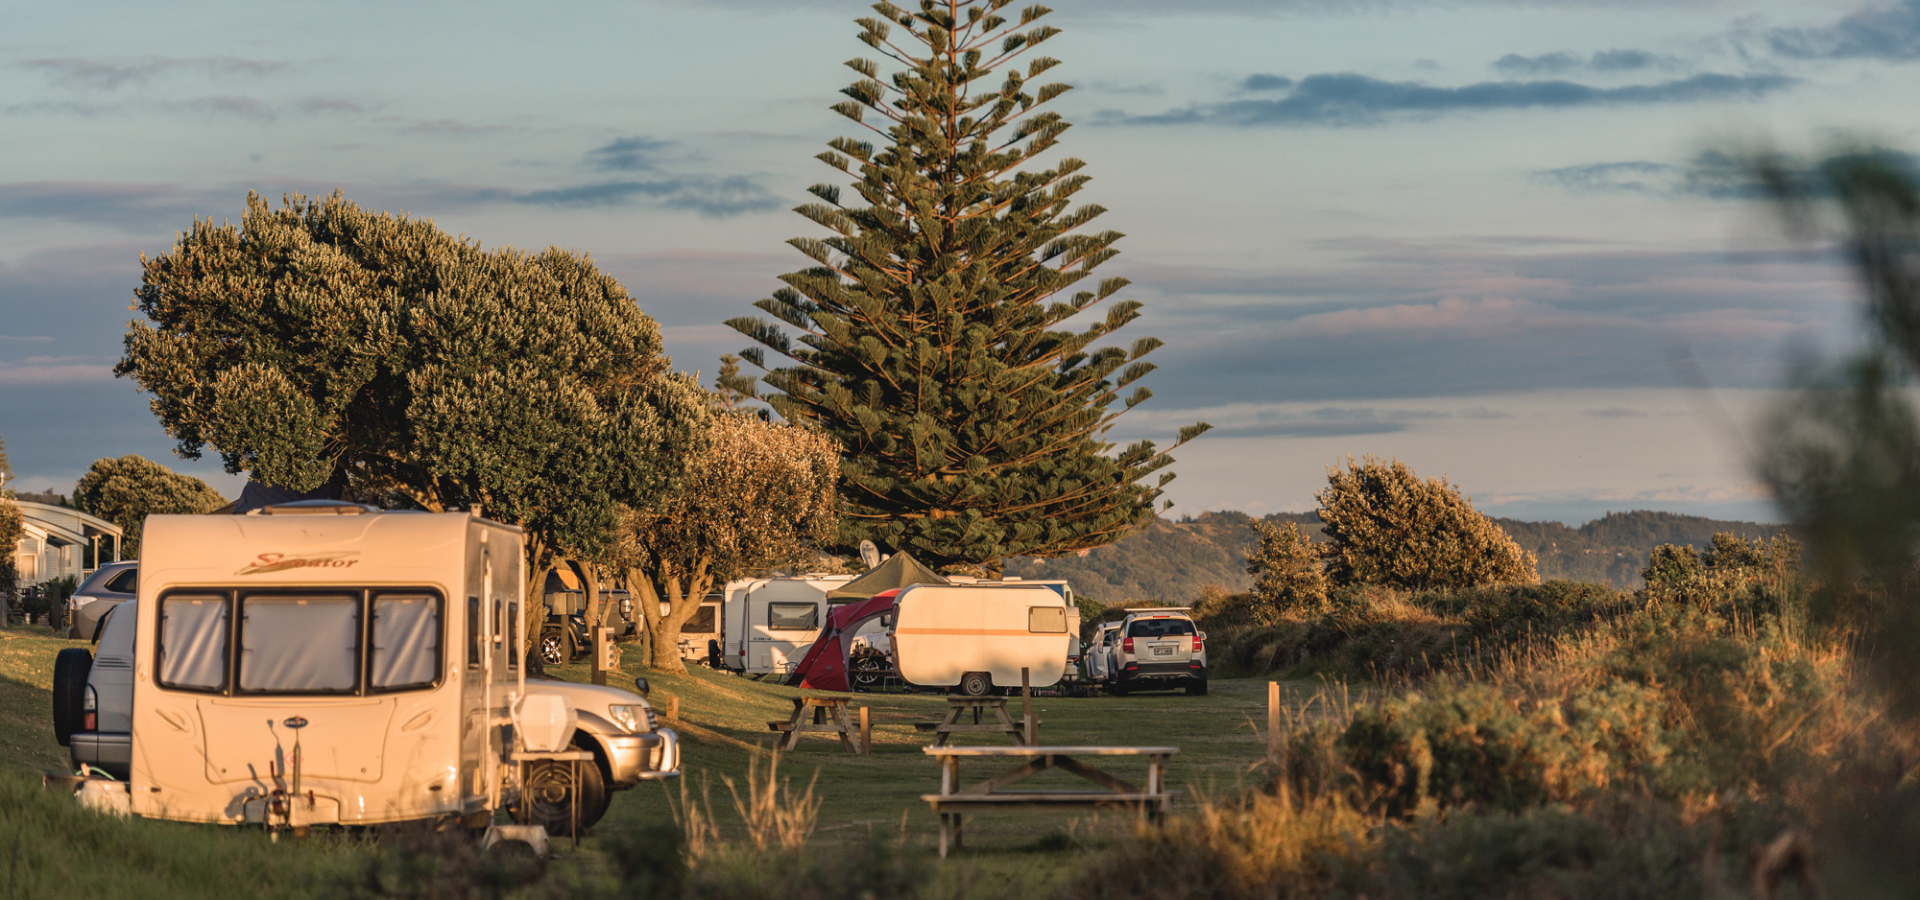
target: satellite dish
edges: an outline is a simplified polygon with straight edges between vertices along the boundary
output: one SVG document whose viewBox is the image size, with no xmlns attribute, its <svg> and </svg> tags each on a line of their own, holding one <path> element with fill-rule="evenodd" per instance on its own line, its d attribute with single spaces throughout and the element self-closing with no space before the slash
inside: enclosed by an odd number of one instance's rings
<svg viewBox="0 0 1920 900">
<path fill-rule="evenodd" d="M 882 563 L 882 557 L 876 545 L 870 540 L 862 540 L 859 545 L 859 555 L 865 566 L 870 569 L 876 568 Z"/>
</svg>

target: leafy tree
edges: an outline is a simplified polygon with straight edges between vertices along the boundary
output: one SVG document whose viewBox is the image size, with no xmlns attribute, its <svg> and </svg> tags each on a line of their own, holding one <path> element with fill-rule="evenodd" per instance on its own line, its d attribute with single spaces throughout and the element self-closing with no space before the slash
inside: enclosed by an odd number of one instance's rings
<svg viewBox="0 0 1920 900">
<path fill-rule="evenodd" d="M 1138 301 L 1120 301 L 1093 312 L 1128 284 L 1121 277 L 1074 289 L 1117 251 L 1118 232 L 1081 230 L 1105 210 L 1072 201 L 1089 179 L 1079 159 L 1062 158 L 1043 168 L 1034 160 L 1055 149 L 1069 123 L 1045 106 L 1069 87 L 1030 83 L 1059 62 L 1048 57 L 1020 59 L 1059 32 L 1036 24 L 1049 10 L 1035 4 L 1012 20 L 1001 14 L 1013 0 L 921 0 L 917 12 L 876 2 L 876 16 L 859 19 L 860 39 L 900 68 L 884 78 L 871 58 L 847 62 L 859 76 L 834 110 L 882 139 L 836 138 L 818 158 L 855 182 L 851 201 L 829 183 L 809 189 L 819 200 L 796 210 L 830 234 L 789 241 L 817 265 L 781 277 L 787 286 L 755 305 L 799 333 L 795 339 L 764 318 L 743 316 L 728 323 L 761 344 L 740 354 L 764 370 L 766 348 L 798 364 L 766 372 L 767 401 L 786 420 L 819 426 L 842 447 L 841 541 L 870 539 L 938 566 L 999 570 L 1003 556 L 1054 556 L 1111 543 L 1152 521 L 1154 501 L 1172 473 L 1150 487 L 1140 482 L 1173 461 L 1147 440 L 1119 451 L 1103 439 L 1118 415 L 1151 396 L 1143 386 L 1121 395 L 1155 367 L 1142 359 L 1162 342 L 1142 337 L 1127 347 L 1093 347 L 1141 314 Z M 1202 423 L 1180 431 L 1181 444 L 1208 428 Z M 1077 317 L 1086 324 L 1078 332 L 1059 328 Z"/>
<path fill-rule="evenodd" d="M 122 558 L 137 558 L 145 517 L 155 514 L 200 514 L 210 512 L 226 504 L 226 499 L 200 479 L 175 473 L 166 467 L 136 455 L 128 455 L 117 459 L 105 458 L 95 461 L 77 483 L 72 498 L 76 508 L 118 525 L 123 531 Z"/>
<path fill-rule="evenodd" d="M 0 437 L 0 491 L 8 490 L 7 483 L 12 481 L 14 474 L 10 464 L 10 460 L 5 445 L 4 437 Z"/>
<path fill-rule="evenodd" d="M 657 326 L 619 285 L 582 256 L 564 251 L 489 250 L 440 230 L 431 222 L 363 210 L 336 193 L 320 202 L 291 196 L 279 210 L 252 194 L 239 227 L 198 220 L 169 254 L 146 260 L 136 306 L 148 320 L 131 324 L 118 370 L 153 394 L 152 408 L 187 459 L 212 446 L 230 471 L 302 491 L 333 483 L 353 499 L 439 511 L 479 506 L 489 517 L 528 528 L 530 596 L 538 597 L 547 566 L 557 555 L 595 553 L 613 527 L 616 506 L 668 489 L 681 456 L 698 450 L 700 434 L 684 424 L 704 414 L 703 391 L 669 372 Z"/>
<path fill-rule="evenodd" d="M 1278 526 L 1263 521 L 1255 524 L 1259 539 L 1257 548 L 1249 557 L 1247 573 L 1254 577 L 1253 594 L 1269 619 L 1278 614 L 1315 612 L 1325 605 L 1327 597 L 1327 580 L 1321 555 L 1297 522 L 1287 521 Z"/>
<path fill-rule="evenodd" d="M 10 605 L 14 600 L 18 587 L 18 576 L 16 553 L 19 543 L 24 535 L 24 515 L 16 504 L 0 494 L 0 600 Z"/>
<path fill-rule="evenodd" d="M 705 423 L 707 451 L 688 457 L 676 487 L 624 511 L 609 564 L 626 570 L 651 637 L 653 669 L 685 671 L 678 649 L 681 628 L 713 586 L 748 572 L 797 562 L 812 556 L 811 547 L 833 536 L 838 449 L 827 436 L 806 427 L 769 422 L 747 413 L 715 411 Z"/>
<path fill-rule="evenodd" d="M 1328 576 L 1333 582 L 1376 584 L 1410 590 L 1472 586 L 1496 583 L 1531 583 L 1538 580 L 1534 560 L 1444 478 L 1421 481 L 1412 469 L 1396 459 L 1387 464 L 1370 455 L 1357 465 L 1349 457 L 1345 469 L 1330 468 L 1327 488 L 1316 494 L 1327 539 Z"/>
<path fill-rule="evenodd" d="M 1640 571 L 1642 579 L 1649 587 L 1685 582 L 1703 573 L 1705 569 L 1695 548 L 1689 545 L 1662 544 L 1655 547 L 1649 556 L 1647 566 Z"/>
</svg>

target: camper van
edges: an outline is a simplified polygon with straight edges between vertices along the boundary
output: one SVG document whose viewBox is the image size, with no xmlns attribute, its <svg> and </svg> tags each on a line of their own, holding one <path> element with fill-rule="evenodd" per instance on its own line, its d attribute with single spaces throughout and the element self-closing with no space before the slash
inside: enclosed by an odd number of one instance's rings
<svg viewBox="0 0 1920 900">
<path fill-rule="evenodd" d="M 516 749 L 514 703 L 531 693 L 563 695 L 582 732 L 604 717 L 618 721 L 603 749 L 621 775 L 640 767 L 661 778 L 677 773 L 677 743 L 670 732 L 655 732 L 643 700 L 625 692 L 567 684 L 591 692 L 530 690 L 518 660 L 524 617 L 521 531 L 474 515 L 383 512 L 352 504 L 317 501 L 271 507 L 245 516 L 153 516 L 147 520 L 137 598 L 111 616 L 83 683 L 82 721 L 62 723 L 61 698 L 75 689 L 56 672 L 56 732 L 66 732 L 77 761 L 89 755 L 126 781 L 126 809 L 138 815 L 183 821 L 267 825 L 371 824 L 452 816 L 484 821 L 521 792 L 510 756 Z"/>
<path fill-rule="evenodd" d="M 828 593 L 854 579 L 851 575 L 803 575 L 753 579 L 731 582 L 726 586 L 724 607 L 725 657 L 728 668 L 750 676 L 786 672 L 803 657 L 819 635 L 829 609 Z"/>
<path fill-rule="evenodd" d="M 887 635 L 897 669 L 906 683 L 923 687 L 953 687 L 970 696 L 982 696 L 998 688 L 1020 687 L 1022 668 L 1028 670 L 1028 685 L 1048 688 L 1063 679 L 1066 659 L 1077 647 L 1077 611 L 1058 591 L 1037 583 L 1003 582 L 971 585 L 912 585 L 898 591 Z"/>
<path fill-rule="evenodd" d="M 688 662 L 706 665 L 716 665 L 720 661 L 709 657 L 725 655 L 710 652 L 711 648 L 720 647 L 724 637 L 722 633 L 724 593 L 714 592 L 706 595 L 681 628 L 679 649 L 682 659 Z M 670 604 L 662 600 L 661 615 L 666 616 L 670 611 Z"/>
</svg>

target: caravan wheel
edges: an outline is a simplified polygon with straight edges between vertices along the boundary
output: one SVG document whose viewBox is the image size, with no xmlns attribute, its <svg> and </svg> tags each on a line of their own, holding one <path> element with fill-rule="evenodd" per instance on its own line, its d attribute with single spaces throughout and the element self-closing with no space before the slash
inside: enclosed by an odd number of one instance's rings
<svg viewBox="0 0 1920 900">
<path fill-rule="evenodd" d="M 984 672 L 972 672 L 964 674 L 959 685 L 960 694 L 971 697 L 982 697 L 988 695 L 992 690 L 993 686 L 989 674 Z"/>
</svg>

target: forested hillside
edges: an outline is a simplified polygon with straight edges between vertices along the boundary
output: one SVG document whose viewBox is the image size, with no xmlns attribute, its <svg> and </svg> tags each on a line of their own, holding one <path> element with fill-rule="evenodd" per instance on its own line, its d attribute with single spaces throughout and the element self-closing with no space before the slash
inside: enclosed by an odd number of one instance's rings
<svg viewBox="0 0 1920 900">
<path fill-rule="evenodd" d="M 1245 570 L 1248 549 L 1255 542 L 1254 517 L 1230 511 L 1155 523 L 1142 533 L 1080 556 L 1048 560 L 1008 559 L 1005 574 L 1026 578 L 1068 579 L 1079 593 L 1104 603 L 1128 600 L 1191 601 L 1206 585 L 1218 585 L 1236 593 L 1251 585 Z M 1783 527 L 1650 511 L 1612 513 L 1574 529 L 1560 523 L 1495 519 L 1517 543 L 1537 557 L 1540 577 L 1612 584 L 1624 588 L 1639 587 L 1639 571 L 1653 547 L 1666 542 L 1705 547 L 1714 533 L 1730 532 L 1747 539 L 1771 537 Z M 1280 513 L 1265 518 L 1268 522 L 1296 521 L 1317 538 L 1321 527 L 1315 513 Z"/>
</svg>

